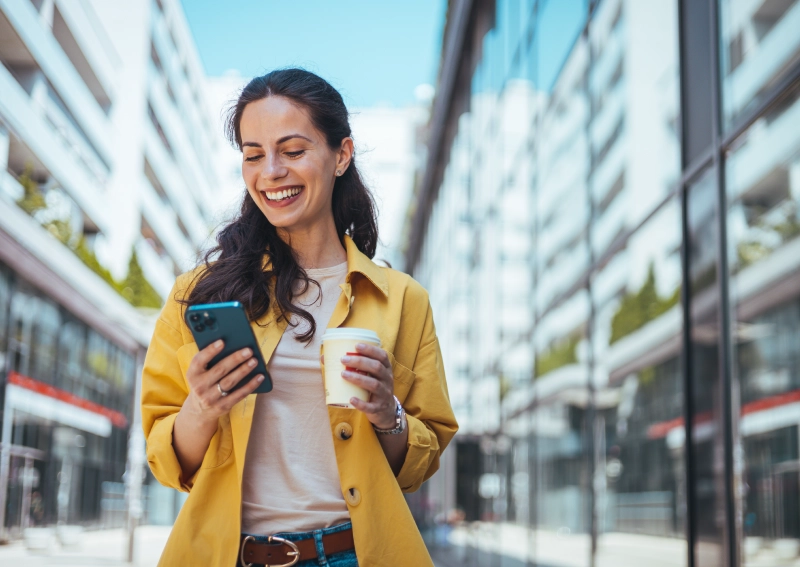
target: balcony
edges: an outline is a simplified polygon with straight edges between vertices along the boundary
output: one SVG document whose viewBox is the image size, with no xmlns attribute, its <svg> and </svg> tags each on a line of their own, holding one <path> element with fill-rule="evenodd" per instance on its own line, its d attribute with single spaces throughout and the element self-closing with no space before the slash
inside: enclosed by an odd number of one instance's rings
<svg viewBox="0 0 800 567">
<path fill-rule="evenodd" d="M 43 165 L 101 231 L 108 231 L 110 220 L 107 213 L 109 209 L 103 189 L 92 168 L 82 159 L 89 155 L 83 146 L 75 145 L 77 139 L 69 129 L 59 130 L 54 127 L 54 122 L 61 122 L 57 109 L 45 101 L 46 112 L 35 106 L 31 98 L 5 67 L 0 65 L 0 91 L 3 95 L 0 99 L 0 115 L 14 133 L 23 143 L 28 151 L 37 157 Z M 25 164 L 16 164 L 24 168 Z"/>
<path fill-rule="evenodd" d="M 145 177 L 141 180 L 142 214 L 174 262 L 180 269 L 185 271 L 193 267 L 196 255 L 192 246 L 185 238 L 178 227 L 178 220 L 174 210 L 165 206 L 158 194 Z"/>
<path fill-rule="evenodd" d="M 90 3 L 85 0 L 76 2 L 72 0 L 57 0 L 52 32 L 101 107 L 107 112 L 114 97 L 117 87 L 118 75 L 117 70 L 121 68 L 121 61 L 111 40 Z"/>
<path fill-rule="evenodd" d="M 800 3 L 795 3 L 783 16 L 773 29 L 747 54 L 747 58 L 732 72 L 727 80 L 729 84 L 725 94 L 731 99 L 725 106 L 737 112 L 747 106 L 756 96 L 763 87 L 772 83 L 772 79 L 777 76 L 797 58 L 800 51 Z M 765 2 L 756 2 L 760 7 Z"/>
<path fill-rule="evenodd" d="M 31 59 L 42 71 L 64 102 L 68 109 L 105 162 L 110 164 L 113 160 L 108 143 L 111 138 L 109 121 L 103 109 L 51 31 L 43 26 L 33 5 L 27 0 L 0 0 L 0 29 L 3 29 L 3 37 L 8 37 L 5 30 L 11 29 L 14 37 L 20 40 L 20 45 L 13 45 L 15 52 L 9 52 L 7 44 L 0 44 L 0 62 L 7 66 L 14 61 L 14 57 L 22 50 L 28 53 Z"/>
</svg>

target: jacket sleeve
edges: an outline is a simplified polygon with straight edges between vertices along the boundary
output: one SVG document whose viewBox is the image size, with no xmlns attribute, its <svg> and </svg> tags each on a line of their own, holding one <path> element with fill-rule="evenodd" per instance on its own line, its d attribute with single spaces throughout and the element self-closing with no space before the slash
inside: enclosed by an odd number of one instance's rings
<svg viewBox="0 0 800 567">
<path fill-rule="evenodd" d="M 143 368 L 141 405 L 143 429 L 146 441 L 148 463 L 153 474 L 160 483 L 166 486 L 187 492 L 191 489 L 195 477 L 184 479 L 172 442 L 173 424 L 189 392 L 178 361 L 177 350 L 184 344 L 180 330 L 181 320 L 181 306 L 174 298 L 179 285 L 175 284 L 157 321 L 152 339 L 147 352 Z"/>
<path fill-rule="evenodd" d="M 458 427 L 449 399 L 440 347 L 435 331 L 431 309 L 428 305 L 420 344 L 412 370 L 416 376 L 413 384 L 403 403 L 407 415 L 408 427 L 408 450 L 405 461 L 397 477 L 399 485 L 403 492 L 413 492 L 420 488 L 423 482 L 432 476 L 439 468 L 440 456 L 455 434 Z"/>
</svg>

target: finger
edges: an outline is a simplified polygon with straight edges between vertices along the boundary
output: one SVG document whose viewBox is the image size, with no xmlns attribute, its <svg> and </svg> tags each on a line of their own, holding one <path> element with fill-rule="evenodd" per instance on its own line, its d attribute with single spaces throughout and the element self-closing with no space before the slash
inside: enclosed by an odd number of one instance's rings
<svg viewBox="0 0 800 567">
<path fill-rule="evenodd" d="M 387 368 L 391 366 L 387 352 L 383 349 L 374 345 L 365 344 L 363 343 L 359 343 L 355 346 L 358 353 L 378 361 L 383 366 Z"/>
<path fill-rule="evenodd" d="M 366 402 L 354 397 L 350 399 L 351 404 L 357 409 L 369 415 L 381 416 L 388 413 L 388 405 L 382 402 Z"/>
<path fill-rule="evenodd" d="M 342 375 L 345 380 L 354 384 L 374 394 L 379 394 L 386 393 L 386 386 L 379 380 L 373 377 L 364 375 L 349 371 L 343 371 Z"/>
<path fill-rule="evenodd" d="M 252 393 L 264 380 L 264 375 L 259 374 L 238 390 L 232 392 L 227 396 L 221 397 L 221 407 L 226 411 L 228 411 L 240 401 Z"/>
<path fill-rule="evenodd" d="M 382 363 L 377 360 L 363 356 L 345 355 L 341 360 L 344 365 L 348 368 L 363 371 L 376 377 L 386 378 L 385 374 L 386 368 Z"/>
<path fill-rule="evenodd" d="M 223 390 L 228 391 L 232 389 L 249 374 L 253 371 L 257 364 L 255 357 L 252 357 L 240 365 L 221 379 L 218 382 Z"/>
<path fill-rule="evenodd" d="M 208 370 L 208 380 L 207 385 L 212 385 L 220 380 L 227 375 L 244 362 L 253 357 L 253 351 L 249 348 L 244 348 L 227 356 L 218 363 L 212 368 Z"/>
<path fill-rule="evenodd" d="M 202 373 L 206 371 L 208 363 L 221 351 L 224 346 L 224 341 L 220 340 L 219 339 L 198 352 L 193 358 L 190 364 L 195 366 L 195 371 L 198 373 Z"/>
</svg>

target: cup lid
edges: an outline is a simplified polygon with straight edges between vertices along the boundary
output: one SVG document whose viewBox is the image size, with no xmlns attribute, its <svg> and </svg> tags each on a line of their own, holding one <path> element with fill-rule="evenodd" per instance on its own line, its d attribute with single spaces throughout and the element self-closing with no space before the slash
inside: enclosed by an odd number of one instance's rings
<svg viewBox="0 0 800 567">
<path fill-rule="evenodd" d="M 380 339 L 374 331 L 367 329 L 343 327 L 345 328 L 335 328 L 327 329 L 323 335 L 322 340 L 331 340 L 344 339 L 362 341 L 381 344 Z"/>
</svg>

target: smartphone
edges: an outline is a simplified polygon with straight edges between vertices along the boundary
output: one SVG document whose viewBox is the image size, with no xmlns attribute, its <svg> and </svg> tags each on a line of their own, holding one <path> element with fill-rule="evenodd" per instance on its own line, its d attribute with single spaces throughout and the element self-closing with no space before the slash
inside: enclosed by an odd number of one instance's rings
<svg viewBox="0 0 800 567">
<path fill-rule="evenodd" d="M 233 391 L 241 387 L 260 374 L 264 375 L 264 380 L 254 391 L 254 393 L 266 393 L 272 390 L 273 385 L 262 355 L 244 309 L 239 301 L 229 302 L 190 306 L 185 313 L 185 319 L 200 351 L 219 339 L 224 341 L 224 349 L 209 362 L 208 369 L 224 358 L 244 348 L 251 348 L 258 365 L 252 371 L 229 391 Z"/>
</svg>

